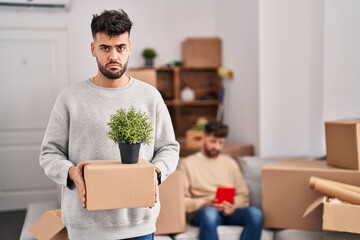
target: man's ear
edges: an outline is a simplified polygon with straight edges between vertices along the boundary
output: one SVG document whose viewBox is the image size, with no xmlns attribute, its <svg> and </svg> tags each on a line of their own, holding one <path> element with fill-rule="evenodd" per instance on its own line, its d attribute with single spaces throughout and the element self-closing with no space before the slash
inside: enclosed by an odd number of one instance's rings
<svg viewBox="0 0 360 240">
<path fill-rule="evenodd" d="M 93 57 L 95 57 L 95 43 L 93 42 L 91 42 L 91 52 Z"/>
</svg>

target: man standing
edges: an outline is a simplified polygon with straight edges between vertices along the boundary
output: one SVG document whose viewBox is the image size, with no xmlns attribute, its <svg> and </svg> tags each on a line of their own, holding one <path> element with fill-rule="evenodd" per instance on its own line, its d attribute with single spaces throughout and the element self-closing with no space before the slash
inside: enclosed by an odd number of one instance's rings
<svg viewBox="0 0 360 240">
<path fill-rule="evenodd" d="M 131 106 L 148 114 L 153 125 L 152 144 L 142 146 L 140 154 L 142 158 L 154 164 L 156 168 L 157 180 L 155 188 L 170 175 L 176 168 L 179 157 L 179 145 L 175 138 L 170 116 L 166 106 L 161 96 L 157 90 L 148 84 L 125 75 L 132 48 L 130 38 L 130 32 L 132 24 L 127 14 L 122 10 L 117 11 L 113 10 L 109 11 L 106 10 L 100 14 L 94 15 L 91 24 L 93 40 L 91 44 L 91 51 L 97 62 L 98 68 L 97 75 L 81 83 L 63 90 L 58 97 L 52 111 L 41 149 L 40 164 L 44 169 L 47 176 L 64 187 L 61 206 L 63 220 L 71 240 L 84 239 L 130 239 L 147 240 L 153 239 L 156 221 L 160 208 L 159 201 L 151 208 L 143 208 L 121 209 L 91 212 L 86 210 L 86 191 L 82 172 L 83 168 L 88 162 L 83 160 L 114 159 L 119 159 L 119 148 L 107 135 L 107 124 L 111 115 L 119 108 L 125 108 L 130 109 Z"/>
<path fill-rule="evenodd" d="M 240 240 L 258 240 L 261 236 L 263 216 L 261 211 L 255 207 L 249 206 L 249 192 L 238 165 L 235 160 L 228 156 L 220 153 L 225 143 L 225 139 L 228 133 L 228 127 L 220 122 L 216 121 L 211 121 L 205 125 L 203 144 L 201 151 L 187 157 L 181 161 L 180 168 L 184 173 L 185 179 L 185 200 L 187 217 L 191 225 L 200 227 L 199 236 L 200 240 L 218 240 L 217 225 L 235 225 L 244 226 Z M 219 186 L 235 188 L 235 194 L 233 203 L 226 201 L 219 203 L 215 203 L 216 191 Z"/>
</svg>

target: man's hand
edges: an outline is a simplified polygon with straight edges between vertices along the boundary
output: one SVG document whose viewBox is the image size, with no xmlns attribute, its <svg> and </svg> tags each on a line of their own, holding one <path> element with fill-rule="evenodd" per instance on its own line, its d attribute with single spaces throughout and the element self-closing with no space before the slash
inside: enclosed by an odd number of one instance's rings
<svg viewBox="0 0 360 240">
<path fill-rule="evenodd" d="M 69 179 L 73 181 L 77 189 L 79 197 L 79 199 L 81 203 L 84 208 L 86 207 L 86 189 L 83 176 L 83 170 L 84 166 L 88 164 L 90 162 L 86 161 L 80 161 L 74 168 L 74 166 L 69 169 L 68 173 Z"/>
<path fill-rule="evenodd" d="M 154 195 L 155 199 L 155 203 L 157 203 L 159 199 L 159 188 L 158 184 L 157 175 L 156 171 L 154 171 L 154 181 L 155 193 L 155 197 Z M 151 206 L 150 208 L 152 208 Z"/>
<path fill-rule="evenodd" d="M 224 201 L 224 202 L 212 205 L 218 210 L 218 211 L 223 213 L 225 216 L 229 216 L 233 214 L 235 210 L 235 206 L 232 204 L 226 201 Z"/>
</svg>

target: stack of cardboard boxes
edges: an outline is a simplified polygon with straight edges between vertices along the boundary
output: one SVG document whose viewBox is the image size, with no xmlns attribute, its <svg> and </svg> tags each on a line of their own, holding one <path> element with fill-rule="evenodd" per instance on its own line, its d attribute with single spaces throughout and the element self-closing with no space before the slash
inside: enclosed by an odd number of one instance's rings
<svg viewBox="0 0 360 240">
<path fill-rule="evenodd" d="M 340 191 L 335 190 L 336 194 L 332 194 L 334 189 L 339 184 L 332 182 L 328 182 L 329 191 L 319 190 L 315 191 L 314 183 L 311 184 L 314 189 L 310 188 L 309 183 L 310 179 L 314 177 L 338 182 L 353 185 L 355 190 L 360 184 L 360 120 L 343 120 L 339 121 L 325 122 L 326 136 L 326 161 L 322 160 L 282 160 L 266 165 L 262 170 L 263 203 L 264 221 L 265 227 L 272 228 L 288 228 L 317 231 L 326 230 L 324 235 L 326 239 L 342 239 L 346 231 L 346 239 L 359 239 L 360 235 L 360 224 L 358 220 L 360 216 L 360 205 L 352 204 L 341 202 L 334 204 L 328 202 L 329 197 L 337 197 L 341 200 L 349 198 L 343 198 L 347 193 L 342 190 L 344 185 L 339 187 Z M 302 217 L 308 206 L 315 201 L 306 216 Z M 353 190 L 350 194 L 356 197 L 360 196 Z M 323 208 L 316 207 L 319 203 L 323 205 Z M 325 191 L 328 194 L 323 199 Z"/>
</svg>

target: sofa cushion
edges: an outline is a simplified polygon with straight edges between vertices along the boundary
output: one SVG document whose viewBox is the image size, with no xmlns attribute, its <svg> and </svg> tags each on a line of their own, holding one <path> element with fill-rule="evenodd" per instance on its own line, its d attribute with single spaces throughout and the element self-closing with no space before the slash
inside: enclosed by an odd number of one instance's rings
<svg viewBox="0 0 360 240">
<path fill-rule="evenodd" d="M 243 227 L 237 226 L 218 226 L 217 230 L 219 236 L 219 240 L 236 240 L 240 239 L 240 235 L 243 230 Z M 191 225 L 187 224 L 185 232 L 175 235 L 174 238 L 176 240 L 198 240 L 199 228 Z M 273 231 L 267 230 L 263 230 L 262 233 L 261 240 L 272 240 L 273 238 Z"/>
</svg>

